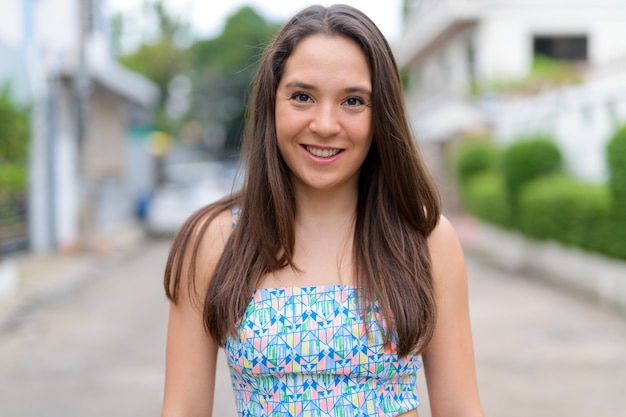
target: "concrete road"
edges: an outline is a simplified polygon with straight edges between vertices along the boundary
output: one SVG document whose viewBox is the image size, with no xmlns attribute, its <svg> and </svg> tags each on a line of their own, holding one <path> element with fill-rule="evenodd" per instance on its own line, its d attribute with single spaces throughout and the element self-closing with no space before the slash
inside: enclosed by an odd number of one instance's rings
<svg viewBox="0 0 626 417">
<path fill-rule="evenodd" d="M 0 335 L 0 417 L 159 416 L 162 391 L 165 331 L 167 315 L 167 304 L 162 292 L 161 279 L 167 248 L 164 242 L 138 250 L 120 261 L 101 270 L 92 270 L 86 284 L 69 293 L 61 292 L 43 307 L 34 310 L 21 319 L 17 327 Z"/>
<path fill-rule="evenodd" d="M 500 417 L 581 417 L 585 416 L 604 417 L 626 417 L 626 318 L 564 293 L 537 280 L 496 270 L 476 259 L 469 258 L 468 263 L 471 306 L 479 384 L 483 404 L 487 416 Z"/>
<path fill-rule="evenodd" d="M 113 265 L 95 271 L 86 284 L 66 293 L 60 292 L 53 301 L 25 313 L 13 328 L 0 333 L 0 417 L 138 417 L 159 416 L 162 397 L 167 304 L 161 286 L 162 273 L 169 242 L 154 242 Z M 472 315 L 480 390 L 486 415 L 496 417 L 588 417 L 622 417 L 626 415 L 626 320 L 529 279 L 498 271 L 474 258 L 468 258 Z M 221 352 L 214 416 L 236 416 L 227 368 Z M 425 401 L 419 412 L 422 417 L 429 415 L 425 386 L 422 382 L 420 390 Z"/>
</svg>

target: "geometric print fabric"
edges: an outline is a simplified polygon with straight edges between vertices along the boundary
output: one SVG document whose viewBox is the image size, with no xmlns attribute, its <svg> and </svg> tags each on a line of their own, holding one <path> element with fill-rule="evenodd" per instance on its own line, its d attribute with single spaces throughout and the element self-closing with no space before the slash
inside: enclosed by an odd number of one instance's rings
<svg viewBox="0 0 626 417">
<path fill-rule="evenodd" d="M 225 346 L 239 416 L 303 417 L 324 416 L 394 416 L 415 408 L 419 405 L 416 383 L 416 374 L 421 365 L 417 357 L 412 355 L 402 358 L 397 357 L 395 339 L 389 346 L 385 346 L 381 326 L 385 323 L 376 304 L 363 316 L 360 303 L 362 291 L 352 286 L 332 285 L 304 287 L 264 288 L 256 290 L 238 327 L 238 337 L 229 336 Z"/>
</svg>

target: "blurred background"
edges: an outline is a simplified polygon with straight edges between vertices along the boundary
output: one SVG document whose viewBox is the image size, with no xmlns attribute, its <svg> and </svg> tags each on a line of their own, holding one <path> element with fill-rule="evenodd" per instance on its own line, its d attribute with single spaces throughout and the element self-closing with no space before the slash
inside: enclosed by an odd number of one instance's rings
<svg viewBox="0 0 626 417">
<path fill-rule="evenodd" d="M 237 161 L 250 85 L 263 49 L 284 21 L 311 1 L 119 0 L 0 0 L 0 416 L 158 416 L 162 398 L 167 304 L 160 284 L 169 246 L 175 232 L 192 212 L 238 186 Z M 402 73 L 409 117 L 419 146 L 439 186 L 445 213 L 455 225 L 467 256 L 478 377 L 487 416 L 626 416 L 626 169 L 626 0 L 355 0 L 346 2 L 368 13 L 389 40 Z M 216 416 L 235 415 L 227 370 L 221 360 L 216 398 Z M 419 384 L 424 402 L 419 415 L 429 415 L 425 383 Z"/>
</svg>

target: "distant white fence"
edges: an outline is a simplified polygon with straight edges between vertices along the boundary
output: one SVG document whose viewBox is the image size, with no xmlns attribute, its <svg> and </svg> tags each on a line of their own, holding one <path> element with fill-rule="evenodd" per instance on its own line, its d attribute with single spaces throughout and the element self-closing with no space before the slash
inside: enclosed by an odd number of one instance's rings
<svg viewBox="0 0 626 417">
<path fill-rule="evenodd" d="M 495 98 L 485 100 L 483 104 L 488 112 L 493 124 L 494 137 L 504 144 L 509 143 L 520 136 L 545 133 L 554 138 L 564 158 L 566 167 L 571 174 L 583 180 L 594 182 L 603 182 L 609 177 L 606 160 L 606 145 L 619 125 L 626 122 L 626 73 L 591 80 L 581 85 L 559 89 L 528 98 L 501 99 Z"/>
</svg>

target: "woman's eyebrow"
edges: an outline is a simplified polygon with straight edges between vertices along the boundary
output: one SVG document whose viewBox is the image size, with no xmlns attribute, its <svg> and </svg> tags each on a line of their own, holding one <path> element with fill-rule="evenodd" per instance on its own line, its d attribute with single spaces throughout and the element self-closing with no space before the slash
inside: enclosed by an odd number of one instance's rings
<svg viewBox="0 0 626 417">
<path fill-rule="evenodd" d="M 314 91 L 319 89 L 313 85 L 304 82 L 298 81 L 292 81 L 286 84 L 285 83 L 285 88 L 289 89 L 294 88 L 306 90 L 310 90 Z M 371 95 L 370 89 L 360 86 L 351 86 L 343 89 L 344 93 L 357 93 L 369 96 Z"/>
<path fill-rule="evenodd" d="M 298 81 L 293 81 L 286 84 L 285 83 L 285 88 L 296 88 L 306 90 L 316 90 L 318 89 L 314 86 L 310 84 L 304 82 Z"/>
<path fill-rule="evenodd" d="M 370 96 L 371 95 L 371 91 L 367 88 L 359 86 L 354 86 L 352 87 L 348 87 L 343 90 L 347 93 L 358 93 L 364 95 Z"/>
</svg>

